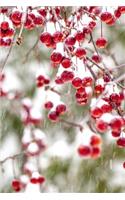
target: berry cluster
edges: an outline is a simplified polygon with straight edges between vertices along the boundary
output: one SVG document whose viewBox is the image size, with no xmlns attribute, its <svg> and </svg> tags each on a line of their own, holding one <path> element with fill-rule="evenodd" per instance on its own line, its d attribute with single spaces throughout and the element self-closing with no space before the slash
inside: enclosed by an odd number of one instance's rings
<svg viewBox="0 0 125 200">
<path fill-rule="evenodd" d="M 92 135 L 90 138 L 90 144 L 88 145 L 80 145 L 77 150 L 79 155 L 82 157 L 86 157 L 85 158 L 87 157 L 96 159 L 100 157 L 101 153 L 101 145 L 102 141 L 100 136 L 98 135 Z"/>
<path fill-rule="evenodd" d="M 117 25 L 120 17 L 125 14 L 125 6 L 120 6 L 110 12 L 101 7 L 91 6 L 86 7 L 86 6 L 74 8 L 68 16 L 65 7 L 32 7 L 30 6 L 23 10 L 16 7 L 0 7 L 0 13 L 3 17 L 0 23 L 0 48 L 9 47 L 11 53 L 11 48 L 23 42 L 23 37 L 27 31 L 37 30 L 39 46 L 50 50 L 50 67 L 54 72 L 54 76 L 52 79 L 43 73 L 42 73 L 36 77 L 36 89 L 43 92 L 47 96 L 49 91 L 56 93 L 59 97 L 59 101 L 49 100 L 45 97 L 44 105 L 40 107 L 35 106 L 30 98 L 21 98 L 19 92 L 14 91 L 12 96 L 11 91 L 6 91 L 4 88 L 4 81 L 6 80 L 6 76 L 1 70 L 0 75 L 0 99 L 19 100 L 21 117 L 24 127 L 24 131 L 22 139 L 22 147 L 26 160 L 23 170 L 24 174 L 22 178 L 12 180 L 12 187 L 16 192 L 24 189 L 28 182 L 35 184 L 42 184 L 45 182 L 45 178 L 36 171 L 40 170 L 30 168 L 29 160 L 35 157 L 39 157 L 42 152 L 46 149 L 46 138 L 44 133 L 39 128 L 46 117 L 45 113 L 41 111 L 47 111 L 47 116 L 50 121 L 55 122 L 64 122 L 75 127 L 79 127 L 83 131 L 82 126 L 74 122 L 70 122 L 63 119 L 61 115 L 70 113 L 68 117 L 75 114 L 69 112 L 71 109 L 68 102 L 71 96 L 70 92 L 73 91 L 75 95 L 76 102 L 73 101 L 73 105 L 88 108 L 87 119 L 84 123 L 90 124 L 90 129 L 95 133 L 100 133 L 100 137 L 98 134 L 91 135 L 89 145 L 80 145 L 77 150 L 80 157 L 87 158 L 99 158 L 101 154 L 101 145 L 102 141 L 101 136 L 106 133 L 112 135 L 116 140 L 116 145 L 121 148 L 125 148 L 125 114 L 124 110 L 125 94 L 125 88 L 123 85 L 124 77 L 120 78 L 115 77 L 116 74 L 113 72 L 113 68 L 105 64 L 105 56 L 109 55 L 117 68 L 117 62 L 113 55 L 109 53 L 110 43 L 108 36 L 104 36 L 104 27 Z M 67 95 L 68 98 L 63 100 L 63 94 L 59 91 L 67 85 L 70 90 Z M 100 33 L 96 32 L 96 31 L 100 25 Z M 6 59 L 2 68 L 3 70 L 7 61 Z M 29 52 L 33 50 L 37 46 L 33 46 Z M 53 24 L 54 30 L 50 29 Z M 125 161 L 122 166 L 125 168 Z M 8 53 L 7 58 L 10 57 Z"/>
<path fill-rule="evenodd" d="M 53 102 L 49 101 L 47 101 L 44 105 L 47 110 L 50 110 L 48 114 L 48 118 L 52 121 L 55 122 L 59 120 L 60 115 L 64 114 L 67 110 L 66 106 L 63 102 L 62 104 L 60 101 L 58 105 L 54 105 Z"/>
</svg>

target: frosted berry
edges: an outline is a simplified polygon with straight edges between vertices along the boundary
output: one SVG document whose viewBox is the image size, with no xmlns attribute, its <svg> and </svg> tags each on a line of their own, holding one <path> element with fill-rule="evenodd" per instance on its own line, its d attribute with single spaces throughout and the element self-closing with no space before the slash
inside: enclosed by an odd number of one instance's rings
<svg viewBox="0 0 125 200">
<path fill-rule="evenodd" d="M 61 64 L 64 68 L 68 68 L 71 67 L 71 60 L 68 58 L 64 57 L 61 62 Z"/>
<path fill-rule="evenodd" d="M 107 40 L 105 38 L 101 37 L 100 39 L 99 37 L 96 41 L 96 46 L 99 48 L 105 48 L 107 45 Z"/>
<path fill-rule="evenodd" d="M 51 55 L 51 61 L 57 64 L 60 64 L 62 60 L 63 57 L 61 53 L 57 52 L 53 52 Z"/>
</svg>

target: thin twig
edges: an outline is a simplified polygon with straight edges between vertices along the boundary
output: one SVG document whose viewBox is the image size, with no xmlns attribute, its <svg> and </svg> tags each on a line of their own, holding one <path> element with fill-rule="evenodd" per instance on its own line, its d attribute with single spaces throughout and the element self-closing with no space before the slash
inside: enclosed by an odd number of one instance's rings
<svg viewBox="0 0 125 200">
<path fill-rule="evenodd" d="M 1 69 L 1 73 L 3 71 L 7 62 L 11 52 L 14 45 L 15 34 L 13 38 L 13 39 L 8 52 L 6 57 L 3 63 L 2 64 Z"/>
<path fill-rule="evenodd" d="M 84 128 L 83 127 L 81 124 L 73 123 L 75 122 L 70 122 L 66 120 L 62 119 L 60 119 L 60 122 L 62 122 L 75 127 L 79 127 L 80 131 L 82 132 Z"/>
<path fill-rule="evenodd" d="M 18 157 L 19 157 L 25 153 L 24 150 L 23 152 L 16 154 L 12 156 L 6 157 L 5 159 L 1 160 L 0 161 L 0 165 L 1 165 L 7 161 L 11 159 L 13 160 L 17 158 Z"/>
<path fill-rule="evenodd" d="M 94 48 L 97 54 L 98 56 L 99 54 L 99 53 L 96 47 L 95 42 L 94 42 L 92 33 L 90 33 L 90 42 L 92 42 Z"/>
<path fill-rule="evenodd" d="M 85 64 L 85 65 L 90 72 L 96 82 L 97 78 L 94 72 L 90 66 L 86 63 Z"/>
<path fill-rule="evenodd" d="M 24 60 L 23 59 L 23 64 L 27 62 L 25 61 L 27 61 L 30 54 L 35 48 L 37 45 L 39 41 L 39 36 L 34 44 L 29 50 L 26 54 Z"/>
</svg>

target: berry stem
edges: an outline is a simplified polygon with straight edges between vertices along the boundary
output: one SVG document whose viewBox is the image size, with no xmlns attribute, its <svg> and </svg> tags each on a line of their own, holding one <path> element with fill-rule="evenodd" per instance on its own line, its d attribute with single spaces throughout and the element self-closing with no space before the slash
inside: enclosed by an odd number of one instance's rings
<svg viewBox="0 0 125 200">
<path fill-rule="evenodd" d="M 92 42 L 94 48 L 98 56 L 99 54 L 95 44 L 92 33 L 90 33 L 90 41 L 88 42 Z"/>
</svg>

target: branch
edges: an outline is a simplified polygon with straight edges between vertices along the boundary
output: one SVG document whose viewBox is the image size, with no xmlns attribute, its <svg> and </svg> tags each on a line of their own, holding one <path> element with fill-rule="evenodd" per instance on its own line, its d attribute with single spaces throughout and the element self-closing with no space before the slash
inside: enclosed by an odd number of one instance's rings
<svg viewBox="0 0 125 200">
<path fill-rule="evenodd" d="M 25 64 L 28 59 L 28 58 L 30 54 L 35 48 L 37 45 L 39 41 L 39 38 L 37 38 L 36 42 L 34 44 L 29 50 L 26 54 L 24 59 L 22 63 Z"/>
<path fill-rule="evenodd" d="M 15 35 L 14 36 L 11 44 L 7 55 L 2 65 L 1 66 L 1 74 L 2 72 L 3 71 L 5 66 L 7 62 L 13 47 L 14 43 Z"/>
<path fill-rule="evenodd" d="M 82 132 L 84 128 L 83 127 L 82 125 L 72 122 L 66 121 L 68 120 L 60 119 L 60 122 L 62 122 L 75 127 L 78 127 L 80 130 Z"/>
<path fill-rule="evenodd" d="M 12 156 L 6 157 L 5 159 L 1 160 L 0 161 L 0 165 L 1 165 L 10 159 L 13 160 L 17 158 L 18 157 L 19 157 L 25 153 L 24 150 L 23 152 L 16 154 Z"/>
</svg>

